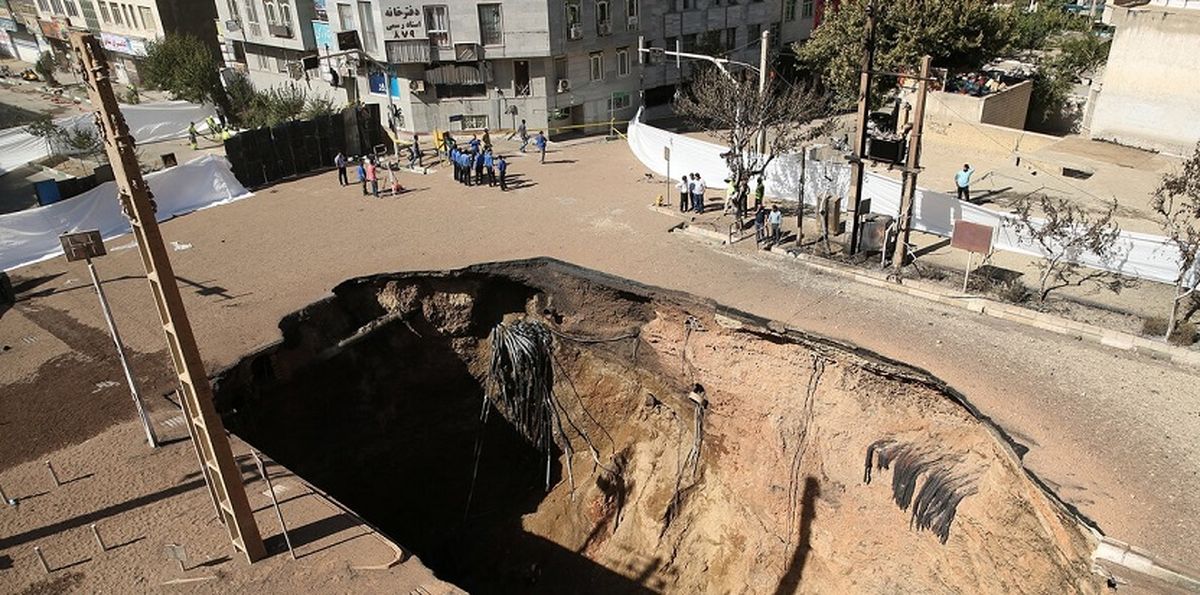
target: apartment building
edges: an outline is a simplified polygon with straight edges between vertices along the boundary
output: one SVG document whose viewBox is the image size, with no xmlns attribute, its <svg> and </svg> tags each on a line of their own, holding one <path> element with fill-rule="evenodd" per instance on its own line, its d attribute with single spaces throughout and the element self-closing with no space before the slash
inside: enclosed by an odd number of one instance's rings
<svg viewBox="0 0 1200 595">
<path fill-rule="evenodd" d="M 36 0 L 41 35 L 54 51 L 69 52 L 69 33 L 73 30 L 90 31 L 97 34 L 107 54 L 117 80 L 127 84 L 141 84 L 138 69 L 139 61 L 146 56 L 147 44 L 171 34 L 191 34 L 217 47 L 214 24 L 216 9 L 209 1 L 191 0 Z"/>
<path fill-rule="evenodd" d="M 637 48 L 640 35 L 652 46 L 675 48 L 676 39 L 685 50 L 728 51 L 731 58 L 758 64 L 761 31 L 770 30 L 776 47 L 807 38 L 819 13 L 820 0 L 515 0 L 474 2 L 439 0 L 215 0 L 226 63 L 245 71 L 258 88 L 294 81 L 312 94 L 332 96 L 338 102 L 358 100 L 389 105 L 400 130 L 415 131 L 509 128 L 524 118 L 531 130 L 628 120 L 640 105 L 667 105 L 677 84 L 690 73 L 690 64 L 677 67 L 673 59 L 661 64 L 639 64 Z M 337 34 L 356 30 L 367 60 L 353 61 L 338 52 Z M 321 55 L 318 68 L 304 69 L 301 59 Z"/>
</svg>

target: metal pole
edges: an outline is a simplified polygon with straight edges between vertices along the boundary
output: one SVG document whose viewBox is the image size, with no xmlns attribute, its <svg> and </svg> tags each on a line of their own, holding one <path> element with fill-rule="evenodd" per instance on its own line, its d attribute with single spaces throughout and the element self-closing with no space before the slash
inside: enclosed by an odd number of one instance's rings
<svg viewBox="0 0 1200 595">
<path fill-rule="evenodd" d="M 968 256 L 966 268 L 964 273 L 964 277 L 962 293 L 966 293 L 968 288 L 968 282 L 971 269 L 973 253 L 969 251 L 967 251 Z"/>
<path fill-rule="evenodd" d="M 47 574 L 51 574 L 51 570 L 48 565 L 41 550 L 40 546 L 34 546 L 34 550 L 42 568 Z"/>
<path fill-rule="evenodd" d="M 268 486 L 268 491 L 279 522 L 281 526 L 285 541 L 292 559 L 296 561 L 296 557 L 280 507 L 269 475 L 266 470 L 265 465 L 260 455 L 257 451 L 253 450 L 251 452 L 259 468 L 260 473 Z"/>
<path fill-rule="evenodd" d="M 45 464 L 52 479 L 56 487 L 61 487 L 62 483 L 57 474 L 50 461 L 48 459 Z"/>
<path fill-rule="evenodd" d="M 117 354 L 134 402 L 137 413 L 145 431 L 148 442 L 152 448 L 158 447 L 158 443 L 129 366 L 123 345 L 95 267 L 92 261 L 89 257 L 86 263 L 107 324 L 116 349 Z"/>
<path fill-rule="evenodd" d="M 875 3 L 872 1 L 867 8 L 867 18 L 864 35 L 865 39 L 864 53 L 862 59 L 857 114 L 857 127 L 855 141 L 853 146 L 852 171 L 852 193 L 849 207 L 853 214 L 851 221 L 851 237 L 848 252 L 853 255 L 858 252 L 859 235 L 860 231 L 859 209 L 862 196 L 864 175 L 864 157 L 867 133 L 867 123 L 874 56 L 876 13 Z"/>
<path fill-rule="evenodd" d="M 768 59 L 770 31 L 768 27 L 761 34 L 760 66 L 759 71 L 759 90 L 760 102 L 765 103 L 765 97 L 767 89 L 768 75 Z M 757 142 L 757 152 L 761 159 L 766 153 L 766 137 L 765 124 L 760 118 L 759 125 L 759 132 Z M 762 115 L 761 106 L 760 108 L 760 116 Z"/>
<path fill-rule="evenodd" d="M 912 131 L 910 136 L 904 176 L 904 186 L 898 220 L 897 242 L 893 257 L 893 273 L 898 274 L 903 266 L 907 253 L 907 245 L 909 240 L 913 206 L 917 186 L 925 107 L 928 88 L 928 75 L 931 67 L 932 57 L 927 55 L 922 58 L 921 67 L 921 80 L 919 84 L 913 115 Z"/>
<path fill-rule="evenodd" d="M 107 551 L 107 547 L 102 538 L 95 523 L 91 523 L 90 528 L 92 533 L 98 546 L 102 552 Z"/>
</svg>

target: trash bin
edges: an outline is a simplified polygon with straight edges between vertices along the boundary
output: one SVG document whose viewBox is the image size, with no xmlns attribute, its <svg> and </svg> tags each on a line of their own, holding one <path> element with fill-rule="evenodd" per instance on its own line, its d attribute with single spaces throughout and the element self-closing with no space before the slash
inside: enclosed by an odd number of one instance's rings
<svg viewBox="0 0 1200 595">
<path fill-rule="evenodd" d="M 862 216 L 860 227 L 859 252 L 878 253 L 886 250 L 889 245 L 888 231 L 894 220 L 893 216 L 874 213 L 869 213 Z"/>
</svg>

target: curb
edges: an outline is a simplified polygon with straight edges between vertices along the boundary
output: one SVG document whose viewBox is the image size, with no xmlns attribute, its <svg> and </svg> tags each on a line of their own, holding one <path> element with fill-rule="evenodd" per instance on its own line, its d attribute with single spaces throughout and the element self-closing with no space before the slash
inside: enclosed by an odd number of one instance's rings
<svg viewBox="0 0 1200 595">
<path fill-rule="evenodd" d="M 925 282 L 904 279 L 898 284 L 881 275 L 837 265 L 821 258 L 806 254 L 792 254 L 776 245 L 768 250 L 759 252 L 797 261 L 810 268 L 865 284 L 988 316 L 1126 351 L 1148 354 L 1175 364 L 1200 368 L 1200 352 L 1166 344 L 1144 337 L 1071 320 L 1061 317 L 1001 302 L 982 296 L 948 292 L 943 288 Z M 695 236 L 715 241 L 723 245 L 729 243 L 726 235 L 692 226 L 686 220 L 667 230 L 673 232 L 678 230 Z M 676 217 L 680 216 L 671 209 L 650 205 L 650 210 Z"/>
</svg>

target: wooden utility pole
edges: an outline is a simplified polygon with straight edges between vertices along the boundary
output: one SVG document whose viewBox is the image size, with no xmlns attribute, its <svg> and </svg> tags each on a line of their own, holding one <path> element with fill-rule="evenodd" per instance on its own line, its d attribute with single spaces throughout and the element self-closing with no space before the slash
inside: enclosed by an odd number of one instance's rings
<svg viewBox="0 0 1200 595">
<path fill-rule="evenodd" d="M 870 93 L 874 63 L 876 7 L 873 1 L 867 5 L 867 18 L 864 34 L 864 51 L 862 59 L 857 114 L 857 127 L 851 160 L 852 174 L 852 181 L 850 208 L 853 212 L 851 223 L 851 237 L 848 252 L 853 255 L 858 252 L 861 213 L 859 211 L 862 195 L 864 179 L 864 162 L 867 133 Z"/>
<path fill-rule="evenodd" d="M 202 469 L 210 494 L 218 506 L 220 517 L 234 546 L 245 554 L 250 563 L 266 557 L 265 548 L 248 502 L 239 467 L 235 463 L 222 421 L 216 411 L 210 384 L 180 295 L 177 282 L 155 216 L 155 207 L 149 188 L 142 175 L 135 151 L 135 145 L 112 88 L 109 67 L 100 44 L 93 35 L 75 32 L 71 36 L 71 44 L 91 102 L 95 106 L 97 123 L 114 175 L 123 212 L 128 217 L 146 273 L 177 374 L 181 400 L 195 445 L 203 460 Z"/>
<path fill-rule="evenodd" d="M 908 143 L 906 163 L 903 174 L 904 181 L 899 214 L 896 246 L 893 255 L 893 272 L 898 275 L 905 261 L 910 233 L 913 207 L 920 165 L 920 153 L 924 120 L 924 116 L 932 58 L 926 54 L 922 59 L 913 114 L 912 127 Z"/>
</svg>

